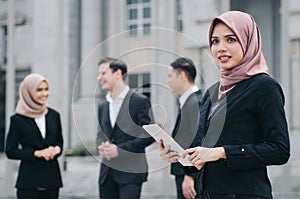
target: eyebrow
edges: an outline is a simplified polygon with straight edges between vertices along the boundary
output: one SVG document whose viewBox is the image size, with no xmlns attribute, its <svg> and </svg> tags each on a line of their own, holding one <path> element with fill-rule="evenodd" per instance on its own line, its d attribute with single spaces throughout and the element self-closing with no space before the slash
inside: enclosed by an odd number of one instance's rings
<svg viewBox="0 0 300 199">
<path fill-rule="evenodd" d="M 231 34 L 227 34 L 223 37 L 228 37 L 233 36 L 237 37 L 237 35 L 233 33 L 232 34 L 230 33 Z M 211 38 L 218 38 L 218 36 L 216 36 L 212 35 Z"/>
<path fill-rule="evenodd" d="M 46 87 L 37 87 L 36 90 L 40 90 L 47 89 L 50 87 L 48 86 Z"/>
<path fill-rule="evenodd" d="M 236 38 L 236 34 L 232 33 L 232 34 L 225 35 L 225 37 L 235 36 Z"/>
</svg>

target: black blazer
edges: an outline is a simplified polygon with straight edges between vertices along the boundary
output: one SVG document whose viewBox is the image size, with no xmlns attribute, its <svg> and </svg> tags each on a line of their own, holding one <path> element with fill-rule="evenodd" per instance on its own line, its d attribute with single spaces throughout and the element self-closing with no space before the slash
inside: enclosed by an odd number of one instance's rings
<svg viewBox="0 0 300 199">
<path fill-rule="evenodd" d="M 154 139 L 140 126 L 152 123 L 153 119 L 150 100 L 146 96 L 136 93 L 131 90 L 130 89 L 124 100 L 116 120 L 115 126 L 112 129 L 109 114 L 109 104 L 106 100 L 104 103 L 100 104 L 98 114 L 99 130 L 97 136 L 97 147 L 103 142 L 108 141 L 117 145 L 119 156 L 109 161 L 104 159 L 101 165 L 99 184 L 103 184 L 109 172 L 117 182 L 121 184 L 134 183 L 140 183 L 147 180 L 148 170 L 145 154 L 145 147 L 154 142 Z"/>
<path fill-rule="evenodd" d="M 200 111 L 202 98 L 202 94 L 200 90 L 196 92 L 191 94 L 187 99 L 181 109 L 180 120 L 181 121 L 176 121 L 176 123 L 174 129 L 172 133 L 172 137 L 185 149 L 189 148 L 192 145 L 200 145 L 201 143 L 201 137 L 200 139 L 198 135 L 196 138 L 197 133 L 199 129 L 199 125 Z M 185 175 L 184 171 L 181 164 L 179 163 L 171 163 L 171 174 L 176 175 Z"/>
<path fill-rule="evenodd" d="M 63 151 L 63 141 L 60 117 L 59 113 L 54 110 L 49 108 L 48 112 L 45 116 L 46 124 L 46 137 L 44 140 L 38 127 L 33 118 L 30 118 L 22 115 L 16 114 L 11 117 L 9 130 L 6 142 L 6 156 L 11 159 L 21 160 L 16 186 L 18 188 L 24 188 L 35 189 L 40 188 L 53 189 L 62 187 L 62 182 L 60 170 L 57 158 L 61 153 L 56 156 L 53 160 L 47 161 L 43 158 L 36 158 L 34 155 L 34 151 L 46 148 L 50 146 L 59 146 Z"/>
<path fill-rule="evenodd" d="M 272 165 L 281 165 L 288 161 L 290 154 L 290 148 L 288 131 L 284 108 L 284 97 L 283 92 L 279 84 L 273 79 L 265 74 L 260 74 L 237 84 L 227 95 L 225 99 L 220 104 L 213 112 L 210 118 L 208 116 L 212 106 L 217 100 L 219 83 L 215 84 L 208 90 L 204 96 L 201 110 L 200 121 L 200 132 L 204 138 L 203 146 L 213 147 L 224 146 L 227 158 L 228 159 L 205 163 L 203 180 L 204 190 L 210 192 L 255 195 L 268 198 L 272 198 L 272 194 L 271 185 L 267 173 L 267 166 Z"/>
</svg>

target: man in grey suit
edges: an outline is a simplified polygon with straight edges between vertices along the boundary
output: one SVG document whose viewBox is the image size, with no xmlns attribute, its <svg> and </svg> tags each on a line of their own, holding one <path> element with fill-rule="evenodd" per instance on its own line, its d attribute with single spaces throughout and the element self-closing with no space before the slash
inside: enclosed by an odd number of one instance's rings
<svg viewBox="0 0 300 199">
<path fill-rule="evenodd" d="M 177 142 L 185 149 L 197 143 L 200 145 L 201 141 L 197 134 L 199 127 L 200 110 L 202 98 L 201 92 L 196 85 L 194 81 L 196 77 L 196 69 L 191 59 L 181 57 L 172 62 L 169 67 L 168 72 L 168 83 L 170 88 L 173 92 L 179 96 L 179 107 L 178 112 L 179 112 L 172 135 Z M 179 163 L 171 163 L 171 174 L 175 175 L 175 179 L 177 191 L 177 199 L 190 199 L 201 198 L 200 192 L 201 190 L 200 181 L 199 177 L 201 177 L 199 173 L 192 176 L 185 174 L 182 165 Z"/>
<path fill-rule="evenodd" d="M 150 100 L 145 96 L 132 91 L 123 79 L 127 72 L 127 66 L 123 61 L 116 59 L 106 57 L 101 60 L 98 65 L 99 79 L 103 90 L 107 91 L 106 101 L 99 105 L 98 115 L 99 129 L 97 136 L 97 144 L 100 156 L 103 158 L 101 165 L 99 181 L 99 194 L 101 199 L 123 199 L 127 198 L 136 199 L 140 198 L 142 183 L 147 180 L 148 170 L 145 154 L 145 148 L 155 140 L 143 130 L 142 125 L 153 123 L 153 118 Z"/>
</svg>

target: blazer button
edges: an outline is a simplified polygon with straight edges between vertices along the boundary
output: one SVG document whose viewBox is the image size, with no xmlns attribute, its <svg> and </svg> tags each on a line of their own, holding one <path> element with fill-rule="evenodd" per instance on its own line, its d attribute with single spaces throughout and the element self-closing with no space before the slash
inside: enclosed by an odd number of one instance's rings
<svg viewBox="0 0 300 199">
<path fill-rule="evenodd" d="M 243 148 L 240 150 L 243 152 L 246 150 Z"/>
</svg>

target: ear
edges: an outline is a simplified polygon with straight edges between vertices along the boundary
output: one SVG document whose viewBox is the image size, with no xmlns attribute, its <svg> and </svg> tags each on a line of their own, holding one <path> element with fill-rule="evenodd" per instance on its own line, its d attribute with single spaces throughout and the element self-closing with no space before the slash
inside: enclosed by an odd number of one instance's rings
<svg viewBox="0 0 300 199">
<path fill-rule="evenodd" d="M 184 71 L 180 71 L 180 76 L 185 80 L 187 80 L 187 77 L 185 72 Z"/>
<path fill-rule="evenodd" d="M 122 71 L 119 69 L 115 71 L 115 74 L 118 79 L 122 78 Z"/>
</svg>

